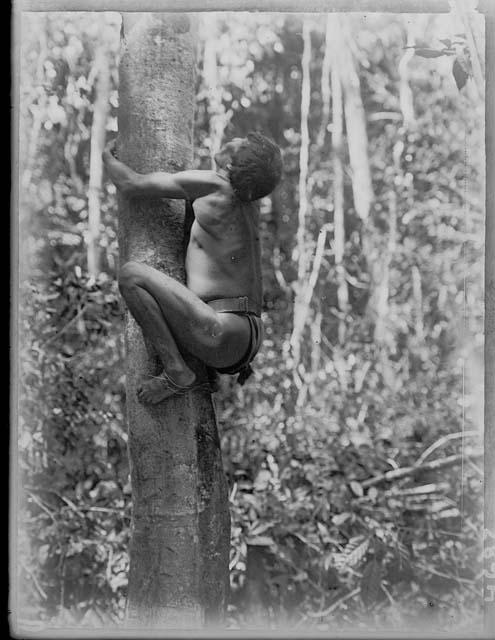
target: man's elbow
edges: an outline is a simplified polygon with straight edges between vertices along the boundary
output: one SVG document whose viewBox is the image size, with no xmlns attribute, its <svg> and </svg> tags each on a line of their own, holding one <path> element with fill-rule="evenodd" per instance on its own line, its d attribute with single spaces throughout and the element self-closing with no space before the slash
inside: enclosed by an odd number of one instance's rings
<svg viewBox="0 0 495 640">
<path fill-rule="evenodd" d="M 139 174 L 130 175 L 125 177 L 118 186 L 119 189 L 122 194 L 128 197 L 138 195 L 141 191 L 141 183 Z"/>
</svg>

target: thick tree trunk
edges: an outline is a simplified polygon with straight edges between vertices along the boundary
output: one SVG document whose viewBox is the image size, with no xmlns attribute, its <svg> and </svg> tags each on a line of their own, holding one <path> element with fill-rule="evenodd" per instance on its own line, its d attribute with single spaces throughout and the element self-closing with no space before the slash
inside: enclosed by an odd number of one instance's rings
<svg viewBox="0 0 495 640">
<path fill-rule="evenodd" d="M 126 386 L 133 506 L 133 517 L 127 617 L 129 626 L 173 628 L 197 628 L 210 621 L 221 619 L 228 587 L 229 525 L 228 500 L 213 406 L 209 393 L 197 391 L 167 400 L 155 406 L 142 406 L 136 399 L 136 386 L 144 375 L 157 373 L 157 359 L 147 351 L 140 328 L 128 313 L 126 322 L 127 380 Z M 185 14 L 124 14 L 122 51 L 120 68 L 119 157 L 136 171 L 183 170 L 192 162 L 193 109 L 194 105 L 193 50 L 189 19 Z M 184 279 L 183 233 L 184 203 L 180 201 L 120 198 L 119 236 L 121 265 L 131 259 L 148 264 L 180 280 Z M 198 371 L 199 362 L 191 365 Z"/>
</svg>

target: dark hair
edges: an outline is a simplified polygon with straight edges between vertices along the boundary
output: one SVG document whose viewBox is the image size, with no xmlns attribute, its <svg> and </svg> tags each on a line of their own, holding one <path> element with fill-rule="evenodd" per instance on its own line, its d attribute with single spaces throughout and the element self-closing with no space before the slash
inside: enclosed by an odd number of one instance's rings
<svg viewBox="0 0 495 640">
<path fill-rule="evenodd" d="M 229 171 L 230 182 L 235 193 L 241 201 L 253 201 L 268 195 L 276 186 L 281 179 L 282 171 L 282 160 L 280 150 L 275 143 L 260 133 L 252 132 L 247 134 L 246 139 L 232 158 Z"/>
</svg>

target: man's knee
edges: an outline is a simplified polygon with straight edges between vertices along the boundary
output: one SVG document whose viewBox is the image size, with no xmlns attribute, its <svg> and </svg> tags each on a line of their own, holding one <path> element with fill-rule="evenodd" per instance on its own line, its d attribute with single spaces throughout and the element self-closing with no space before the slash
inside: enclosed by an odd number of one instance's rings
<svg viewBox="0 0 495 640">
<path fill-rule="evenodd" d="M 201 329 L 203 329 L 201 338 L 205 346 L 213 350 L 219 350 L 223 348 L 225 344 L 227 336 L 226 332 L 221 322 L 216 318 L 206 317 Z"/>
<path fill-rule="evenodd" d="M 119 288 L 121 291 L 126 290 L 139 285 L 142 281 L 143 273 L 143 265 L 137 262 L 129 261 L 122 266 L 119 272 L 118 281 Z"/>
</svg>

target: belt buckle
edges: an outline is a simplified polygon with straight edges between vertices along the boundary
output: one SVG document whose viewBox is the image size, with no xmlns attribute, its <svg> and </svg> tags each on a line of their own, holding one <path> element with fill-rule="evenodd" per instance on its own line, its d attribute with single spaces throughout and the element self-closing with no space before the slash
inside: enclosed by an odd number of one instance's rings
<svg viewBox="0 0 495 640">
<path fill-rule="evenodd" d="M 249 300 L 247 296 L 242 296 L 244 297 L 240 297 L 239 300 L 240 311 L 247 312 L 249 311 L 248 304 L 249 306 Z"/>
</svg>

